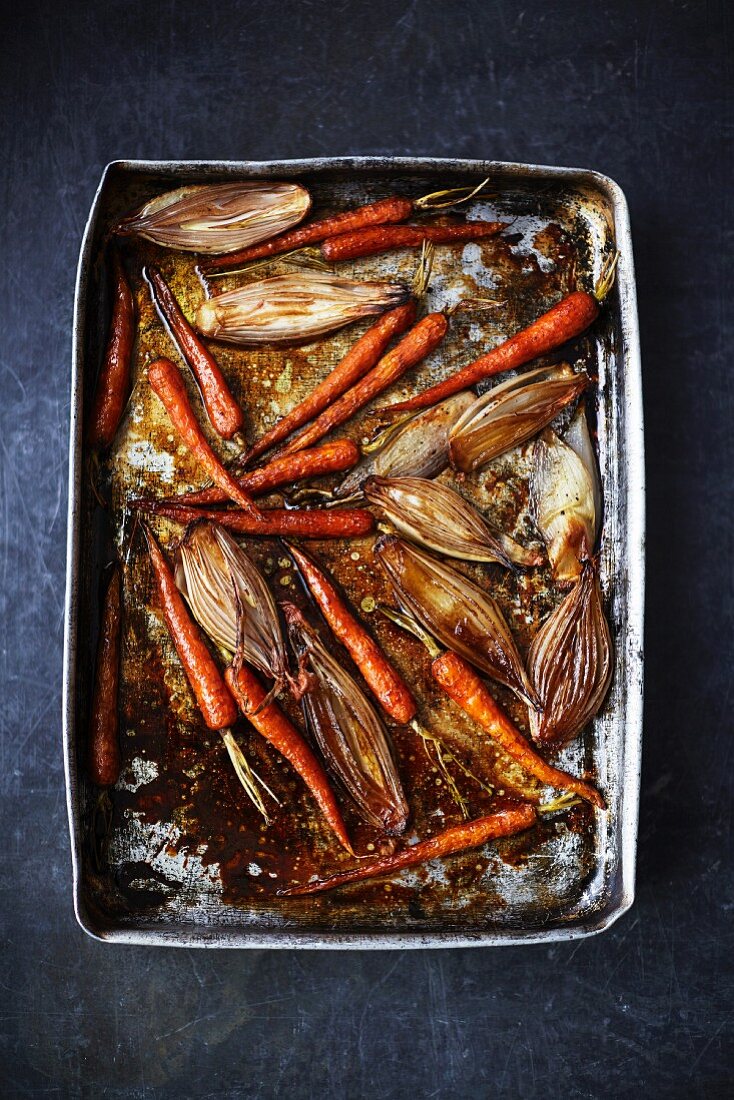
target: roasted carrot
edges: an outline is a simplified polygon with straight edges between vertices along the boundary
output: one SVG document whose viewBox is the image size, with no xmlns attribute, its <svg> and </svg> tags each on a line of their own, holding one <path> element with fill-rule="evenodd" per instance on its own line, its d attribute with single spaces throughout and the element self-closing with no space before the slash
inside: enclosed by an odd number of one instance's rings
<svg viewBox="0 0 734 1100">
<path fill-rule="evenodd" d="M 88 429 L 88 442 L 90 447 L 105 450 L 111 446 L 119 425 L 131 388 L 131 365 L 135 336 L 135 303 L 118 251 L 112 250 L 113 305 L 111 322 L 103 361 L 98 376 Z"/>
<path fill-rule="evenodd" d="M 150 265 L 144 272 L 150 286 L 152 298 L 173 339 L 197 380 L 206 412 L 213 427 L 221 437 L 228 440 L 240 432 L 244 424 L 244 413 L 233 396 L 217 362 L 190 325 L 170 288 L 157 268 Z"/>
<path fill-rule="evenodd" d="M 122 578 L 119 564 L 114 564 L 106 581 L 102 605 L 89 730 L 88 761 L 89 774 L 93 783 L 102 788 L 114 785 L 119 777 L 121 758 L 118 736 L 119 732 L 118 702 L 120 669 L 120 647 L 122 616 Z"/>
<path fill-rule="evenodd" d="M 411 300 L 381 316 L 357 341 L 342 360 L 314 390 L 289 413 L 253 444 L 246 457 L 249 462 L 280 442 L 325 409 L 371 369 L 379 360 L 392 338 L 402 333 L 414 323 L 416 314 L 416 303 Z"/>
<path fill-rule="evenodd" d="M 271 462 L 236 479 L 241 488 L 252 496 L 262 496 L 283 485 L 289 485 L 313 477 L 348 469 L 355 465 L 360 455 L 359 449 L 351 440 L 340 439 Z M 230 497 L 222 490 L 215 486 L 205 489 L 186 493 L 166 499 L 162 503 L 189 506 L 208 505 L 226 503 Z M 138 498 L 130 501 L 130 507 L 145 507 L 148 498 Z"/>
<path fill-rule="evenodd" d="M 478 847 L 491 840 L 519 833 L 533 826 L 538 820 L 537 812 L 530 803 L 521 802 L 513 806 L 449 828 L 430 839 L 421 841 L 392 855 L 381 857 L 353 869 L 338 873 L 328 878 L 310 882 L 281 891 L 283 896 L 300 896 L 320 893 L 343 885 L 392 873 L 431 860 Z"/>
<path fill-rule="evenodd" d="M 317 243 L 335 235 L 370 226 L 403 221 L 413 213 L 414 204 L 411 200 L 398 197 L 392 197 L 361 206 L 356 209 L 315 221 L 309 225 L 284 233 L 265 242 L 246 248 L 235 253 L 202 261 L 201 270 L 205 275 L 215 271 L 227 271 L 254 260 L 288 252 L 309 244 Z"/>
<path fill-rule="evenodd" d="M 247 513 L 254 517 L 259 515 L 259 511 L 248 496 L 220 462 L 209 445 L 194 415 L 178 368 L 169 359 L 161 358 L 149 365 L 148 374 L 150 384 L 165 406 L 170 418 L 185 443 L 214 482 L 236 503 Z"/>
<path fill-rule="evenodd" d="M 312 794 L 324 816 L 340 843 L 350 854 L 354 854 L 339 806 L 331 789 L 326 772 L 301 733 L 291 722 L 276 703 L 270 703 L 258 711 L 268 694 L 248 666 L 242 665 L 237 674 L 231 666 L 225 673 L 225 680 L 245 716 L 258 732 L 286 758 L 301 777 Z"/>
<path fill-rule="evenodd" d="M 408 370 L 429 355 L 442 341 L 448 329 L 448 321 L 443 313 L 431 313 L 422 318 L 363 378 L 279 451 L 278 458 L 312 445 L 333 429 L 348 420 L 371 400 L 395 382 Z"/>
<path fill-rule="evenodd" d="M 453 394 L 474 385 L 482 379 L 510 369 L 519 367 L 538 357 L 552 351 L 578 336 L 590 327 L 599 314 L 600 306 L 613 284 L 617 254 L 605 266 L 593 293 L 578 291 L 569 294 L 528 326 L 473 362 L 455 372 L 446 379 L 410 399 L 386 407 L 382 412 L 394 415 L 403 414 L 433 405 Z"/>
<path fill-rule="evenodd" d="M 287 546 L 334 635 L 345 647 L 359 669 L 365 681 L 385 711 L 400 724 L 407 724 L 417 713 L 417 705 L 407 685 L 382 652 L 372 637 L 352 612 L 328 577 L 311 558 L 293 546 Z"/>
<path fill-rule="evenodd" d="M 470 221 L 462 224 L 435 226 L 412 226 L 393 225 L 372 227 L 330 237 L 323 242 L 320 250 L 325 260 L 335 262 L 367 256 L 398 249 L 421 247 L 425 240 L 437 244 L 448 244 L 491 237 L 501 232 L 509 223 Z"/>
<path fill-rule="evenodd" d="M 144 524 L 149 553 L 155 576 L 159 598 L 169 632 L 207 727 L 213 730 L 225 730 L 237 720 L 237 707 L 219 669 L 205 643 L 202 634 L 190 615 L 177 586 L 170 566 L 148 526 Z"/>
<path fill-rule="evenodd" d="M 268 509 L 254 516 L 239 510 L 213 510 L 181 506 L 171 503 L 155 501 L 142 501 L 140 509 L 185 524 L 202 519 L 211 520 L 230 530 L 244 535 L 267 537 L 334 538 L 348 538 L 359 537 L 371 532 L 374 527 L 374 516 L 365 509 L 298 510 L 294 509 Z"/>
<path fill-rule="evenodd" d="M 451 699 L 455 702 L 511 756 L 524 768 L 542 782 L 557 789 L 571 791 L 601 809 L 605 808 L 604 799 L 594 787 L 549 764 L 537 754 L 526 739 L 503 712 L 470 664 L 453 651 L 446 651 L 434 659 L 431 667 L 433 677 Z"/>
</svg>

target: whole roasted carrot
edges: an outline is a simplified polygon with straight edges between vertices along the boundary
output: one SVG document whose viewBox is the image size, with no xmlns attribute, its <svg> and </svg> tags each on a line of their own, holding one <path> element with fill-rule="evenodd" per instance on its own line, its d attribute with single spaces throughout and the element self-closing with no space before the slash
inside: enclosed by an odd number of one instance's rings
<svg viewBox="0 0 734 1100">
<path fill-rule="evenodd" d="M 365 509 L 298 510 L 294 509 L 270 509 L 260 512 L 255 516 L 240 510 L 212 510 L 180 506 L 176 504 L 156 501 L 141 501 L 141 509 L 167 518 L 185 525 L 201 519 L 211 520 L 230 530 L 244 535 L 266 537 L 335 538 L 348 538 L 359 537 L 371 532 L 374 527 L 374 516 Z"/>
<path fill-rule="evenodd" d="M 451 699 L 455 702 L 511 756 L 524 768 L 542 782 L 557 789 L 571 791 L 601 809 L 605 808 L 604 799 L 594 787 L 549 764 L 538 755 L 519 731 L 503 712 L 470 664 L 453 651 L 447 651 L 434 659 L 431 667 L 433 677 Z"/>
<path fill-rule="evenodd" d="M 120 666 L 120 645 L 122 614 L 122 581 L 120 565 L 116 563 L 112 568 L 105 587 L 102 606 L 89 730 L 88 759 L 89 776 L 95 785 L 102 788 L 113 786 L 119 777 L 121 759 L 119 743 L 119 726 L 118 705 Z"/>
<path fill-rule="evenodd" d="M 112 250 L 113 306 L 111 322 L 103 362 L 99 372 L 88 428 L 88 442 L 90 447 L 105 450 L 111 446 L 119 425 L 131 388 L 131 365 L 135 336 L 135 304 L 118 251 Z"/>
<path fill-rule="evenodd" d="M 324 410 L 377 363 L 393 337 L 401 334 L 415 322 L 416 304 L 411 300 L 381 316 L 358 340 L 335 368 L 309 395 L 251 446 L 246 456 L 248 461 L 257 457 L 284 439 Z"/>
<path fill-rule="evenodd" d="M 341 812 L 324 769 L 303 736 L 290 721 L 277 704 L 273 702 L 262 707 L 267 694 L 256 676 L 247 665 L 242 665 L 237 673 L 230 666 L 225 673 L 225 680 L 245 716 L 258 732 L 286 758 L 301 777 L 312 794 L 324 816 L 340 843 L 350 854 L 354 855 Z"/>
<path fill-rule="evenodd" d="M 323 242 L 320 250 L 325 260 L 332 262 L 344 261 L 398 249 L 421 247 L 425 240 L 437 244 L 448 244 L 492 237 L 501 232 L 509 223 L 470 221 L 462 224 L 444 226 L 411 226 L 393 225 L 372 227 L 330 237 Z"/>
<path fill-rule="evenodd" d="M 205 722 L 210 729 L 219 731 L 227 729 L 237 720 L 237 708 L 220 671 L 206 645 L 199 629 L 191 617 L 177 586 L 170 566 L 148 526 L 144 525 L 150 558 L 153 567 L 160 602 L 169 632 Z"/>
<path fill-rule="evenodd" d="M 244 413 L 233 396 L 217 362 L 188 322 L 170 288 L 157 268 L 151 265 L 144 272 L 150 286 L 152 298 L 179 350 L 191 369 L 198 383 L 204 405 L 213 428 L 224 439 L 232 439 L 244 426 Z"/>
<path fill-rule="evenodd" d="M 229 472 L 224 468 L 209 445 L 194 415 L 178 368 L 167 358 L 159 358 L 148 367 L 148 376 L 151 386 L 163 403 L 171 419 L 186 445 L 198 460 L 210 477 L 227 495 L 247 513 L 253 516 L 259 515 L 259 511 Z"/>
<path fill-rule="evenodd" d="M 414 201 L 398 197 L 392 197 L 364 205 L 353 210 L 315 221 L 306 226 L 284 233 L 265 242 L 246 248 L 235 253 L 206 260 L 201 265 L 202 273 L 209 274 L 213 271 L 227 271 L 254 260 L 288 252 L 306 245 L 322 241 L 329 237 L 369 226 L 403 221 L 413 213 Z"/>
<path fill-rule="evenodd" d="M 348 469 L 355 465 L 360 456 L 359 448 L 350 440 L 341 439 L 273 461 L 236 479 L 241 488 L 252 496 L 264 495 L 281 486 L 288 485 L 313 477 Z M 190 492 L 166 499 L 163 503 L 190 506 L 226 503 L 230 499 L 224 491 L 215 486 L 202 490 Z M 132 507 L 143 507 L 146 499 L 141 498 L 130 501 Z"/>
<path fill-rule="evenodd" d="M 304 553 L 291 545 L 287 547 L 336 638 L 344 645 L 359 669 L 365 681 L 386 712 L 401 724 L 407 724 L 417 713 L 417 705 L 404 681 L 387 659 L 371 636 L 351 611 L 326 574 Z"/>
<path fill-rule="evenodd" d="M 429 355 L 442 341 L 448 329 L 448 321 L 443 313 L 431 313 L 424 317 L 356 384 L 278 452 L 278 458 L 312 445 L 333 429 L 348 420 L 371 400 L 395 382 L 408 370 Z"/>
<path fill-rule="evenodd" d="M 530 803 L 521 802 L 516 805 L 450 828 L 427 840 L 421 841 L 392 855 L 381 857 L 353 869 L 338 873 L 326 879 L 317 880 L 281 891 L 282 896 L 301 896 L 319 893 L 350 883 L 385 875 L 435 859 L 478 847 L 491 840 L 519 833 L 533 826 L 538 820 L 537 812 Z"/>
<path fill-rule="evenodd" d="M 540 356 L 549 353 L 587 330 L 599 314 L 600 306 L 612 287 L 618 253 L 605 266 L 593 293 L 578 291 L 569 294 L 530 325 L 475 361 L 455 372 L 442 382 L 405 401 L 391 405 L 380 411 L 392 415 L 399 415 L 433 405 L 453 394 L 472 386 L 483 379 L 501 372 L 519 367 Z"/>
</svg>

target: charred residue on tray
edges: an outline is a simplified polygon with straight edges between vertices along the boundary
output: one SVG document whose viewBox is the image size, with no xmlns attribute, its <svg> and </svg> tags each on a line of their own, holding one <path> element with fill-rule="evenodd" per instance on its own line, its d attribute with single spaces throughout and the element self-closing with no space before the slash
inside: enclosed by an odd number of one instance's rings
<svg viewBox="0 0 734 1100">
<path fill-rule="evenodd" d="M 108 525 L 108 536 L 126 558 L 122 710 L 123 777 L 113 793 L 114 813 L 108 875 L 87 877 L 87 889 L 99 908 L 122 920 L 221 919 L 225 908 L 246 927 L 255 914 L 270 925 L 320 929 L 481 929 L 497 921 L 543 925 L 578 898 L 594 866 L 596 837 L 593 814 L 584 806 L 550 819 L 524 834 L 403 873 L 311 899 L 277 898 L 283 885 L 334 872 L 352 863 L 338 848 L 298 775 L 243 719 L 234 727 L 241 746 L 281 804 L 267 802 L 273 821 L 266 827 L 239 787 L 220 739 L 204 728 L 153 599 L 148 563 L 140 537 L 130 545 L 132 526 L 126 502 L 136 494 L 167 495 L 202 485 L 201 476 L 146 382 L 146 366 L 159 355 L 182 361 L 152 303 L 141 271 L 145 264 L 158 263 L 190 321 L 205 293 L 193 256 L 171 253 L 141 239 L 125 241 L 123 252 L 140 313 L 133 395 L 105 473 L 113 507 L 103 520 L 87 491 L 86 515 Z M 526 324 L 574 286 L 589 268 L 588 226 L 570 210 L 561 191 L 508 190 L 495 201 L 475 205 L 473 216 L 517 217 L 517 222 L 496 239 L 436 249 L 433 278 L 425 309 L 448 309 L 467 297 L 492 301 L 452 312 L 450 335 L 438 350 L 374 403 L 378 406 L 411 393 L 480 355 Z M 391 589 L 372 552 L 372 537 L 349 541 L 308 542 L 307 548 L 333 574 L 360 616 L 419 697 L 421 722 L 492 790 L 492 795 L 456 770 L 454 774 L 473 816 L 488 811 L 506 797 L 540 798 L 541 789 L 459 711 L 433 683 L 425 648 L 391 624 L 372 603 L 393 603 Z M 256 437 L 302 398 L 331 369 L 366 327 L 364 322 L 304 347 L 241 348 L 213 341 L 210 345 L 245 413 L 247 438 Z M 532 445 L 495 460 L 474 479 L 448 472 L 442 475 L 499 526 L 527 545 L 539 546 L 529 514 L 527 485 Z M 461 819 L 439 770 L 415 731 L 388 723 L 412 813 L 406 837 L 428 837 Z M 559 599 L 544 567 L 512 575 L 497 566 L 457 565 L 496 597 L 524 654 L 534 633 Z M 396 193 L 420 195 L 441 185 L 432 176 L 347 181 L 338 176 L 303 180 L 313 191 L 315 214 Z M 298 596 L 299 580 L 277 540 L 243 540 L 278 595 Z M 403 251 L 344 264 L 343 270 L 356 278 L 412 279 L 416 253 Z M 360 854 L 378 853 L 381 837 L 359 822 L 344 798 L 346 822 Z M 220 455 L 235 454 L 210 430 L 193 378 L 184 365 L 183 375 L 201 423 Z M 376 417 L 371 407 L 334 433 L 360 441 L 372 431 Z M 524 732 L 528 716 L 511 693 L 492 682 L 491 690 Z M 594 334 L 573 343 L 573 356 L 596 372 Z M 116 196 L 115 217 L 151 195 L 150 185 Z M 82 571 L 87 593 L 94 584 L 100 550 L 84 549 Z M 589 738 L 565 757 L 577 771 L 593 765 Z M 154 525 L 167 549 L 183 533 L 180 524 L 157 520 Z M 302 726 L 300 707 L 283 698 L 280 705 Z M 154 191 L 181 184 L 160 180 Z M 89 597 L 82 614 L 94 621 Z M 340 475 L 318 480 L 333 487 Z M 83 660 L 91 661 L 91 641 Z"/>
</svg>

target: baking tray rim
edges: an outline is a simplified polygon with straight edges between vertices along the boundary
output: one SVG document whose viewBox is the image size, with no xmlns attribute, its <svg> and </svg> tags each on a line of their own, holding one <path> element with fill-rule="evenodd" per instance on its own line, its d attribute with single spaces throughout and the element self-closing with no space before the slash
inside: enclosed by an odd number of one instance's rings
<svg viewBox="0 0 734 1100">
<path fill-rule="evenodd" d="M 641 363 L 632 244 L 628 206 L 623 190 L 610 176 L 589 169 L 458 158 L 368 156 L 346 156 L 262 161 L 170 160 L 118 159 L 106 164 L 95 193 L 83 235 L 76 275 L 72 335 L 66 577 L 62 699 L 62 729 L 66 796 L 72 862 L 74 914 L 79 925 L 90 937 L 104 942 L 162 946 L 273 949 L 405 949 L 495 946 L 562 941 L 590 937 L 606 930 L 630 908 L 634 900 L 642 740 L 644 589 L 645 479 Z M 79 601 L 79 560 L 81 504 L 84 332 L 88 275 L 100 201 L 110 175 L 117 171 L 170 175 L 260 173 L 329 171 L 333 170 L 431 172 L 441 170 L 530 179 L 549 178 L 577 184 L 593 184 L 606 196 L 612 207 L 619 259 L 616 284 L 620 298 L 621 358 L 625 381 L 622 427 L 626 469 L 635 476 L 626 478 L 627 531 L 626 536 L 627 594 L 627 680 L 626 723 L 623 765 L 618 878 L 614 900 L 585 923 L 585 917 L 545 930 L 515 928 L 486 932 L 311 932 L 285 927 L 265 931 L 200 925 L 157 926 L 153 928 L 96 926 L 82 896 L 81 822 L 77 816 L 76 699 L 76 665 Z"/>
</svg>

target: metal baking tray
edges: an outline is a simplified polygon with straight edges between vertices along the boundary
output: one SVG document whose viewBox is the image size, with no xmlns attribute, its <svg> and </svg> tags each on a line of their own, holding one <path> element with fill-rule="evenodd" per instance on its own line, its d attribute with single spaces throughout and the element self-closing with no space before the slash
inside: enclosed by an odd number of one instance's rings
<svg viewBox="0 0 734 1100">
<path fill-rule="evenodd" d="M 105 941 L 211 947 L 417 948 L 550 941 L 591 935 L 607 928 L 633 901 L 641 744 L 644 553 L 644 472 L 640 361 L 631 239 L 625 196 L 610 178 L 591 171 L 496 162 L 421 158 L 338 158 L 277 162 L 112 162 L 103 173 L 84 234 L 76 285 L 71 388 L 70 475 L 64 678 L 64 746 L 76 916 L 86 932 Z M 291 773 L 256 735 L 239 731 L 249 754 L 290 804 L 264 834 L 227 770 L 221 745 L 201 729 L 174 654 L 154 610 L 144 555 L 131 549 L 126 495 L 142 486 L 154 493 L 197 482 L 197 474 L 175 442 L 143 383 L 136 385 L 109 466 L 113 506 L 108 512 L 96 506 L 86 471 L 82 423 L 103 347 L 108 309 L 103 246 L 106 233 L 120 215 L 172 186 L 233 178 L 295 178 L 313 190 L 316 207 L 337 209 L 393 193 L 412 196 L 478 181 L 490 176 L 491 192 L 474 200 L 471 213 L 510 215 L 516 219 L 506 240 L 438 250 L 427 306 L 441 309 L 468 295 L 501 300 L 502 309 L 455 313 L 447 343 L 394 390 L 402 394 L 473 358 L 555 302 L 576 277 L 589 286 L 611 247 L 620 251 L 616 286 L 591 331 L 553 358 L 581 359 L 598 379 L 586 406 L 596 426 L 605 505 L 600 567 L 604 596 L 617 654 L 612 688 L 602 711 L 580 740 L 559 753 L 560 766 L 590 773 L 608 798 L 607 814 L 574 812 L 531 832 L 387 879 L 312 898 L 278 898 L 276 888 L 291 872 L 285 835 L 295 816 L 304 860 L 299 875 L 335 870 L 337 858 Z M 96 637 L 98 580 L 112 541 L 127 560 L 121 713 L 122 776 L 113 794 L 115 810 L 106 861 L 98 870 L 90 859 L 89 832 L 94 793 L 85 775 L 86 728 Z M 249 431 L 258 431 L 293 404 L 356 337 L 354 326 L 307 348 L 248 351 L 215 344 L 215 350 L 250 418 Z M 427 691 L 421 647 L 375 615 L 373 629 L 418 691 L 427 723 L 473 753 L 477 735 L 447 701 Z M 477 502 L 526 540 L 533 535 L 522 485 L 530 461 L 527 447 L 491 464 Z M 518 587 L 490 567 L 477 567 L 510 618 L 522 648 L 559 597 L 543 581 Z M 314 545 L 356 599 L 385 583 L 372 568 L 369 539 L 356 544 Z M 173 354 L 138 274 L 143 260 L 161 253 L 142 241 L 128 257 L 141 316 L 135 378 L 153 354 Z M 406 781 L 417 824 L 449 818 L 453 807 L 425 761 Z M 358 274 L 411 276 L 416 257 L 404 251 L 355 263 Z M 202 294 L 191 257 L 174 261 L 168 253 L 169 273 L 186 306 Z M 406 731 L 393 731 L 399 758 L 416 760 L 421 750 Z M 524 784 L 497 754 L 495 783 Z M 278 570 L 277 548 L 256 547 L 262 565 Z M 359 417 L 348 431 L 359 440 L 366 422 Z"/>
</svg>

